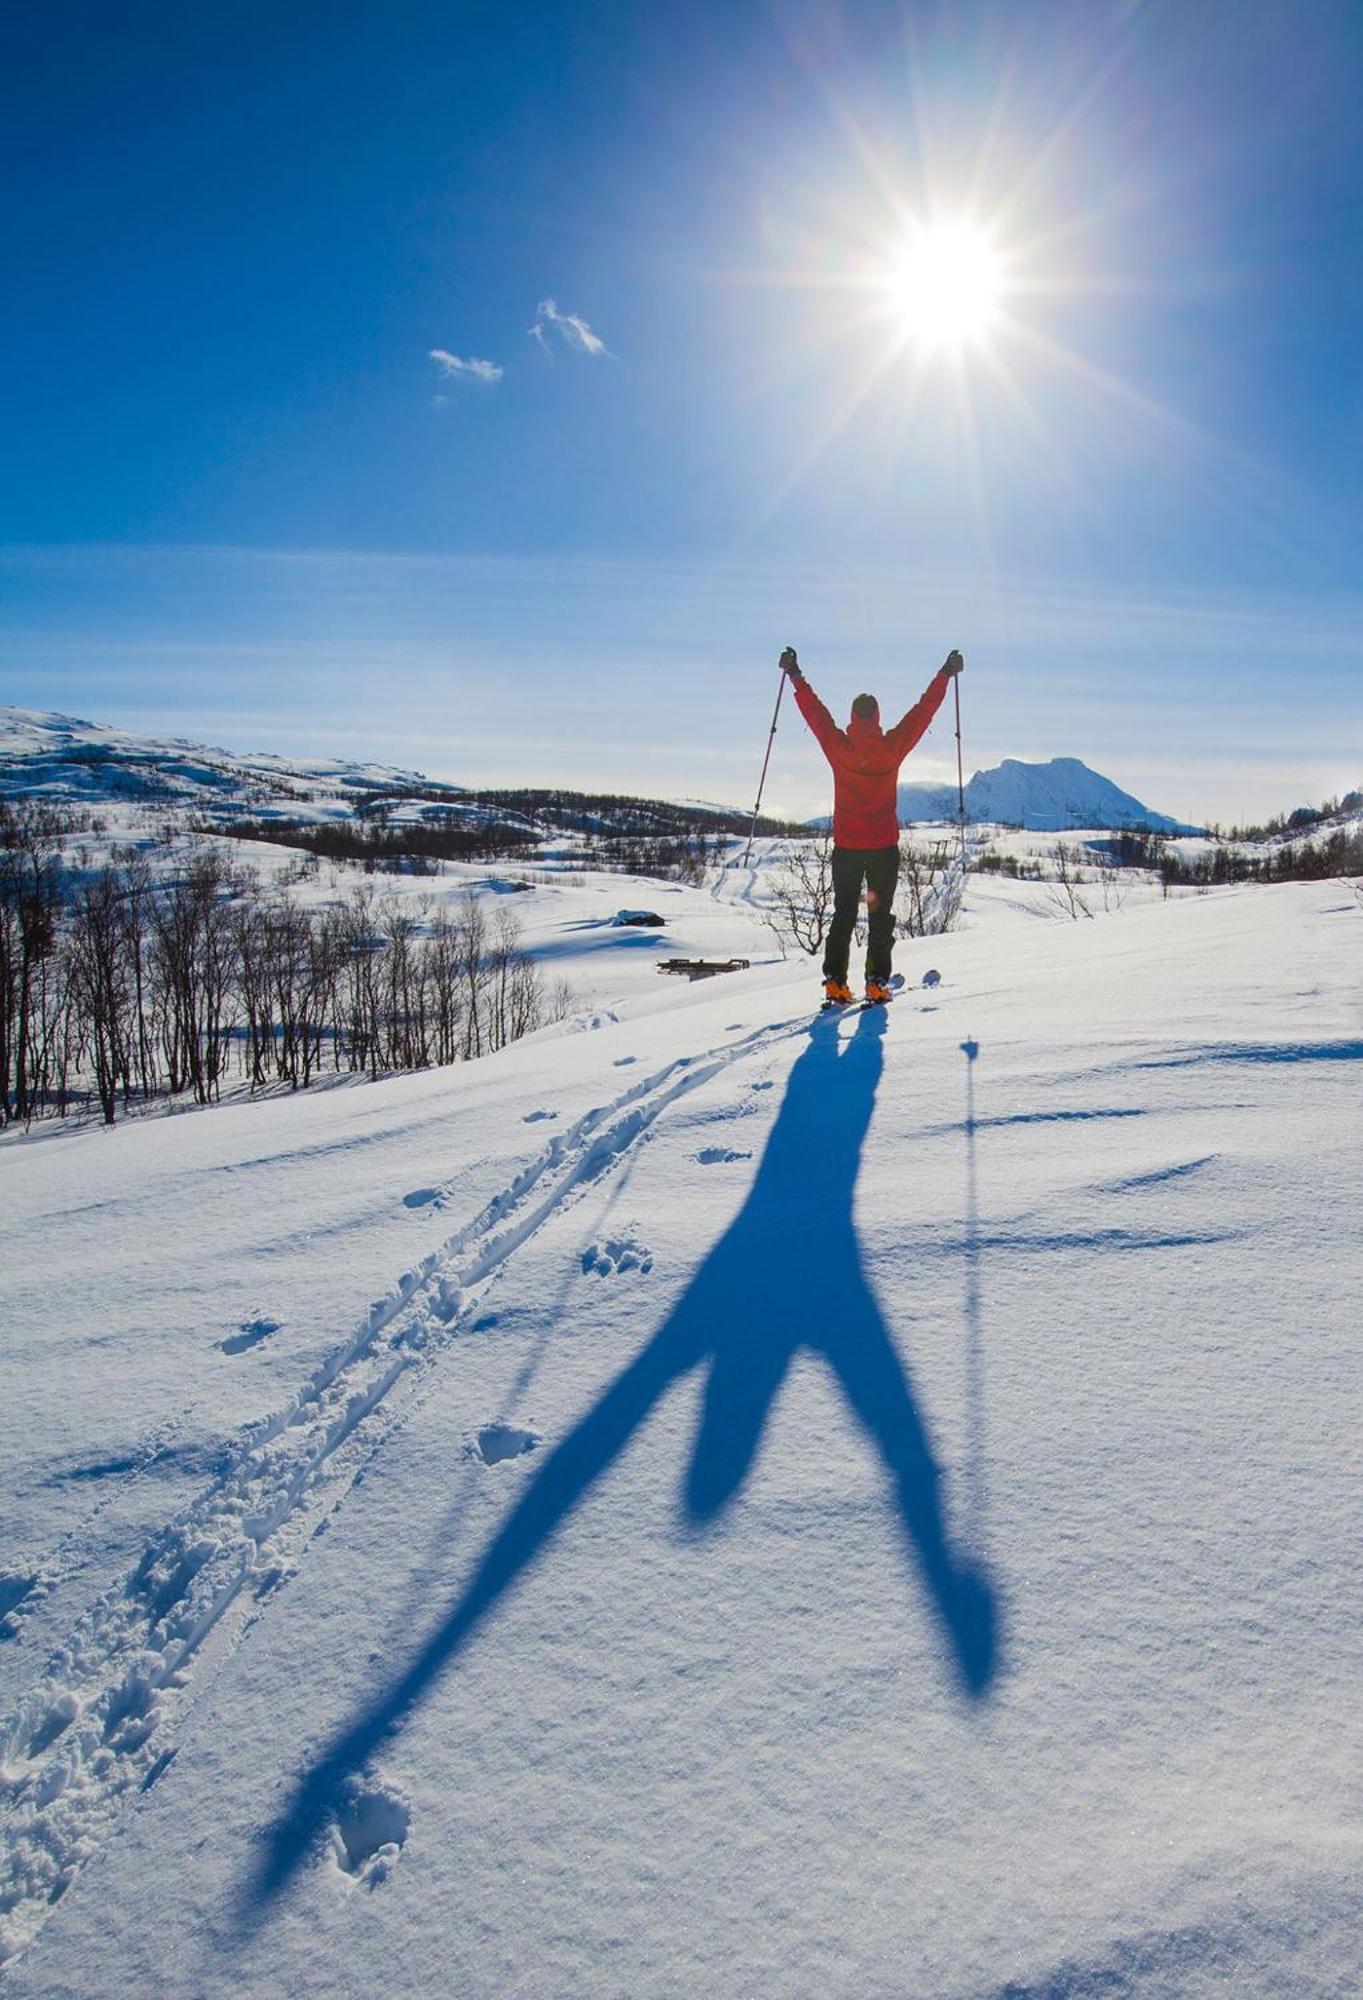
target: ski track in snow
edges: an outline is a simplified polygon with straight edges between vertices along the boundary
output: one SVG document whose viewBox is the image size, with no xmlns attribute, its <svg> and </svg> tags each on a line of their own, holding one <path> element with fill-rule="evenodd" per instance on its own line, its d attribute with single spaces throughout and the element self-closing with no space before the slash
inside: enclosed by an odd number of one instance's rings
<svg viewBox="0 0 1363 2000">
<path fill-rule="evenodd" d="M 126 1806 L 161 1775 L 176 1753 L 164 1739 L 185 1718 L 199 1683 L 240 1639 L 258 1608 L 293 1574 L 323 1519 L 341 1505 L 362 1468 L 405 1411 L 409 1391 L 457 1336 L 495 1273 L 564 1203 L 627 1153 L 669 1106 L 730 1066 L 808 1027 L 804 1016 L 749 1033 L 736 1043 L 674 1060 L 557 1135 L 476 1217 L 400 1278 L 285 1406 L 243 1432 L 222 1469 L 196 1500 L 150 1537 L 133 1572 L 91 1604 L 0 1730 L 0 1966 L 28 1945 L 84 1864 L 113 1833 Z"/>
<path fill-rule="evenodd" d="M 757 912 L 759 907 L 756 891 L 758 874 L 761 860 L 746 866 L 735 861 L 725 861 L 715 870 L 709 893 L 712 901 L 737 906 L 746 906 Z M 743 874 L 746 878 L 742 888 L 734 889 L 732 879 L 734 874 Z"/>
</svg>

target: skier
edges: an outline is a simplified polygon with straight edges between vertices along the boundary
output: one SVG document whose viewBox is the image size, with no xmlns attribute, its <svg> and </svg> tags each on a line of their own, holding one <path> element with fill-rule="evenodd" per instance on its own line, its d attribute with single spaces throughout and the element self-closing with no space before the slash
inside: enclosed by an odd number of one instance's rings
<svg viewBox="0 0 1363 2000">
<path fill-rule="evenodd" d="M 823 966 L 825 1005 L 849 1004 L 855 999 L 847 983 L 850 944 L 864 881 L 868 913 L 865 998 L 869 1004 L 888 1002 L 894 932 L 893 900 L 899 870 L 897 782 L 900 765 L 928 729 L 953 678 L 963 670 L 963 655 L 954 649 L 918 701 L 889 732 L 881 730 L 877 698 L 864 692 L 855 698 L 847 729 L 839 728 L 802 674 L 794 648 L 786 647 L 779 664 L 790 680 L 801 712 L 834 771 L 833 858 L 834 912 L 826 939 Z"/>
</svg>

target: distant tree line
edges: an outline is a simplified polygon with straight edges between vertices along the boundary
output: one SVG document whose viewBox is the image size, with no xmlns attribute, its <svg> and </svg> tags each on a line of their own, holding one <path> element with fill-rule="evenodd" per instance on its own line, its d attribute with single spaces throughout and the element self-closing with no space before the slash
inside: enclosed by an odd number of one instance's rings
<svg viewBox="0 0 1363 2000">
<path fill-rule="evenodd" d="M 229 1081 L 303 1088 L 323 1073 L 414 1070 L 493 1052 L 567 1011 L 566 988 L 547 994 L 536 965 L 520 947 L 515 920 L 504 912 L 492 917 L 470 896 L 458 908 L 421 912 L 364 884 L 339 905 L 309 909 L 206 847 L 175 875 L 156 875 L 144 856 L 127 851 L 110 864 L 76 875 L 63 866 L 63 821 L 43 805 L 0 803 L 0 1125 L 68 1111 L 95 1099 L 106 1124 L 137 1103 L 182 1094 L 208 1105 Z"/>
<path fill-rule="evenodd" d="M 1363 831 L 1346 825 L 1317 838 L 1270 847 L 1258 854 L 1246 852 L 1243 847 L 1216 840 L 1204 854 L 1185 855 L 1169 844 L 1167 837 L 1140 829 L 1115 833 L 1106 844 L 1118 866 L 1144 868 L 1157 872 L 1166 888 L 1223 886 L 1241 883 L 1272 883 L 1319 880 L 1363 874 Z"/>
<path fill-rule="evenodd" d="M 1315 880 L 1363 875 L 1363 832 L 1345 825 L 1312 840 L 1265 847 L 1256 855 L 1216 837 L 1203 854 L 1184 854 L 1166 834 L 1145 828 L 1124 829 L 1085 844 L 1098 860 L 1098 881 L 1108 880 L 1111 870 L 1141 869 L 1157 874 L 1166 890 L 1176 887 L 1200 888 L 1253 882 L 1266 883 Z M 1021 880 L 1050 881 L 1074 869 L 1078 862 L 1059 841 L 1050 852 L 1049 867 L 1033 856 L 1023 858 L 987 849 L 972 859 L 971 867 L 977 873 L 995 873 Z M 1280 832 L 1289 823 L 1277 822 Z"/>
<path fill-rule="evenodd" d="M 992 849 L 985 849 L 974 856 L 971 861 L 971 871 L 980 874 L 998 874 L 1014 880 L 1041 880 L 1045 872 L 1039 859 L 1000 853 Z"/>
<path fill-rule="evenodd" d="M 696 887 L 703 883 L 709 867 L 720 860 L 724 844 L 723 835 L 710 840 L 704 832 L 693 832 L 671 835 L 640 836 L 614 832 L 587 840 L 583 856 L 585 865 L 619 873 L 683 882 Z"/>
<path fill-rule="evenodd" d="M 333 863 L 358 865 L 367 872 L 434 873 L 441 861 L 499 860 L 528 854 L 536 848 L 539 836 L 531 829 L 498 822 L 470 824 L 442 819 L 390 825 L 381 817 L 327 821 L 238 818 L 226 820 L 200 820 L 193 823 L 195 832 L 301 850 Z"/>
<path fill-rule="evenodd" d="M 686 836 L 697 833 L 747 835 L 749 815 L 724 808 L 676 803 L 627 795 L 574 791 L 561 788 L 502 788 L 454 791 L 450 788 L 405 786 L 367 790 L 357 809 L 363 813 L 379 803 L 414 800 L 477 809 L 491 816 L 538 829 L 605 835 Z M 769 835 L 786 834 L 800 830 L 775 819 L 760 819 L 756 831 Z"/>
<path fill-rule="evenodd" d="M 1353 790 L 1340 798 L 1331 798 L 1316 806 L 1301 806 L 1287 814 L 1276 815 L 1262 823 L 1227 828 L 1214 824 L 1209 830 L 1216 839 L 1254 842 L 1298 836 L 1326 824 L 1331 820 L 1363 812 L 1363 790 Z"/>
<path fill-rule="evenodd" d="M 542 828 L 507 819 L 476 821 L 439 816 L 395 823 L 387 818 L 382 803 L 372 804 L 362 817 L 331 821 L 240 818 L 194 820 L 194 832 L 288 847 L 334 863 L 361 866 L 366 872 L 435 873 L 442 861 L 531 861 L 539 847 Z M 606 823 L 576 827 L 572 858 L 577 867 L 700 884 L 708 868 L 720 859 L 728 831 L 700 827 L 686 818 L 672 830 Z"/>
</svg>

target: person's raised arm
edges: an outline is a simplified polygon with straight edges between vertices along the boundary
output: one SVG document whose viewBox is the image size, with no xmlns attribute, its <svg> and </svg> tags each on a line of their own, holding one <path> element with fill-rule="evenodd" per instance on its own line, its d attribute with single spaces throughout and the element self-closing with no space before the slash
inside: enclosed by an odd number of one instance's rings
<svg viewBox="0 0 1363 2000">
<path fill-rule="evenodd" d="M 843 733 L 838 728 L 831 715 L 802 674 L 794 648 L 786 647 L 781 656 L 780 665 L 790 680 L 800 712 L 825 753 L 831 760 L 834 746 L 842 741 Z"/>
<path fill-rule="evenodd" d="M 959 650 L 953 649 L 921 697 L 887 734 L 887 739 L 900 761 L 907 756 L 926 732 L 944 699 L 950 681 L 963 671 L 964 661 Z"/>
</svg>

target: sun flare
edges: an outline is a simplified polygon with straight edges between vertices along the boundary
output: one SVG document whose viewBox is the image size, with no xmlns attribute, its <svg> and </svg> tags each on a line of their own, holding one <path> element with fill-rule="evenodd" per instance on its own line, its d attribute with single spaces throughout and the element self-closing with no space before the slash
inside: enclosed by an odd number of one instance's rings
<svg viewBox="0 0 1363 2000">
<path fill-rule="evenodd" d="M 985 232 L 968 223 L 939 222 L 920 228 L 889 258 L 882 278 L 885 306 L 905 343 L 936 350 L 957 350 L 982 342 L 998 321 L 1006 288 L 1004 263 Z"/>
</svg>

